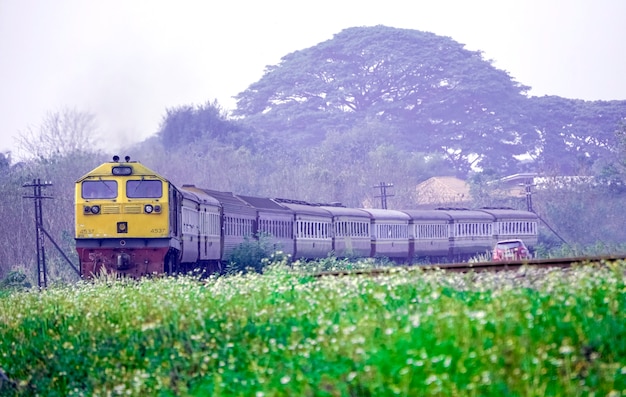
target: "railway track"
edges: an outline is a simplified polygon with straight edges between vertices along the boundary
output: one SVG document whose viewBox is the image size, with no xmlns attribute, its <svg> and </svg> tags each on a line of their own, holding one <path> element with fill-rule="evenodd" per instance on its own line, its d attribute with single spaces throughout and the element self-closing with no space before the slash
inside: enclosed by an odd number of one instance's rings
<svg viewBox="0 0 626 397">
<path fill-rule="evenodd" d="M 405 265 L 390 267 L 361 270 L 348 270 L 321 272 L 314 275 L 317 277 L 323 277 L 327 276 L 334 277 L 356 275 L 380 275 L 392 272 L 398 269 L 427 271 L 442 270 L 449 272 L 467 272 L 472 271 L 476 272 L 487 271 L 513 271 L 518 269 L 523 266 L 529 266 L 537 268 L 567 268 L 578 265 L 582 265 L 594 263 L 604 263 L 622 260 L 626 260 L 626 255 L 618 256 L 573 257 L 567 258 L 536 259 L 517 261 L 482 262 L 466 263 L 454 263 L 431 265 Z"/>
</svg>

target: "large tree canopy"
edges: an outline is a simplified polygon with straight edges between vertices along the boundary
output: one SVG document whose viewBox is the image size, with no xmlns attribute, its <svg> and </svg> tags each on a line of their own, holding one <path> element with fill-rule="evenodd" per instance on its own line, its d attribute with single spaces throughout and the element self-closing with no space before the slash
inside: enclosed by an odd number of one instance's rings
<svg viewBox="0 0 626 397">
<path fill-rule="evenodd" d="M 534 152 L 537 157 L 536 171 L 546 173 L 566 174 L 571 175 L 588 173 L 592 165 L 599 160 L 603 161 L 618 149 L 619 140 L 616 134 L 626 116 L 626 101 L 586 101 L 575 99 L 569 99 L 556 96 L 531 97 L 527 102 L 528 112 L 539 135 Z"/>
<path fill-rule="evenodd" d="M 419 31 L 376 26 L 349 28 L 339 33 L 332 39 L 310 48 L 286 55 L 278 65 L 268 67 L 263 77 L 237 96 L 237 115 L 242 116 L 262 134 L 291 143 L 312 143 L 321 141 L 328 131 L 346 131 L 359 121 L 370 120 L 385 121 L 401 132 L 400 138 L 418 151 L 444 153 L 458 170 L 468 170 L 472 162 L 482 166 L 514 167 L 513 155 L 525 153 L 532 145 L 527 143 L 527 134 L 534 133 L 523 110 L 524 93 L 528 88 L 517 83 L 505 72 L 495 68 L 477 52 L 470 51 L 450 38 Z"/>
</svg>

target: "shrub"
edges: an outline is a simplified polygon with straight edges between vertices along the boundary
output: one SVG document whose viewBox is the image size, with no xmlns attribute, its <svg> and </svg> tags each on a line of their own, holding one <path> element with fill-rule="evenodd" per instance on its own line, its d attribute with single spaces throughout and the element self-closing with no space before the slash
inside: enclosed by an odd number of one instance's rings
<svg viewBox="0 0 626 397">
<path fill-rule="evenodd" d="M 32 287 L 31 283 L 28 281 L 27 276 L 23 272 L 17 271 L 10 271 L 5 279 L 0 281 L 0 290 L 20 290 Z"/>
<path fill-rule="evenodd" d="M 274 259 L 275 253 L 280 253 L 271 241 L 269 235 L 261 233 L 254 238 L 246 237 L 244 242 L 234 249 L 230 256 L 226 271 L 227 274 L 244 273 L 251 271 L 262 273 L 270 258 Z"/>
</svg>

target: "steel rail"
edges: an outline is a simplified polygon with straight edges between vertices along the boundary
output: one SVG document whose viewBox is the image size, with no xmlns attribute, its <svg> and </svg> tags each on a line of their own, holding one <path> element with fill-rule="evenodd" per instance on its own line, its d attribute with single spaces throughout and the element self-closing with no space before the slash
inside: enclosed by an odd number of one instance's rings
<svg viewBox="0 0 626 397">
<path fill-rule="evenodd" d="M 622 260 L 626 260 L 626 256 L 622 255 L 618 256 L 609 256 L 577 257 L 564 258 L 534 259 L 515 261 L 509 261 L 462 263 L 453 263 L 429 265 L 403 265 L 369 269 L 330 271 L 321 272 L 314 274 L 314 277 L 332 277 L 358 275 L 379 275 L 396 272 L 400 269 L 410 271 L 431 271 L 440 270 L 449 272 L 492 271 L 505 271 L 518 270 L 521 266 L 526 266 L 540 268 L 568 268 L 577 265 L 587 265 L 595 263 L 605 264 L 611 262 Z"/>
</svg>

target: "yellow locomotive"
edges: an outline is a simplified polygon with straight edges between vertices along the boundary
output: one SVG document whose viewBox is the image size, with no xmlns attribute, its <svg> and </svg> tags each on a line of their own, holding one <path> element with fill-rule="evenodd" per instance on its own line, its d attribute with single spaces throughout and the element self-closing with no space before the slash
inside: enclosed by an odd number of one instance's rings
<svg viewBox="0 0 626 397">
<path fill-rule="evenodd" d="M 181 200 L 181 195 L 166 179 L 139 163 L 130 160 L 128 156 L 122 162 L 118 156 L 114 156 L 113 161 L 101 165 L 79 179 L 75 186 L 75 219 L 76 243 L 82 275 L 88 277 L 104 269 L 117 271 L 133 276 L 156 273 L 169 273 L 176 262 L 175 254 L 179 248 L 180 242 L 178 229 L 179 216 L 170 204 Z"/>
</svg>

